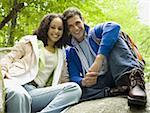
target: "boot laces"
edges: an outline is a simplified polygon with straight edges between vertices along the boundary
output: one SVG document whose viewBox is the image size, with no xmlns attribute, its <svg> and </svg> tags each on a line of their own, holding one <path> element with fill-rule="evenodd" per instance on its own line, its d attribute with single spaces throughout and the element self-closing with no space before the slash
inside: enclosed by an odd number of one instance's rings
<svg viewBox="0 0 150 113">
<path fill-rule="evenodd" d="M 137 69 L 134 69 L 131 73 L 129 77 L 131 81 L 131 86 L 132 88 L 136 86 L 137 85 L 138 85 L 142 88 L 145 89 L 145 85 L 143 84 L 145 84 L 144 79 L 144 74 L 141 70 Z"/>
</svg>

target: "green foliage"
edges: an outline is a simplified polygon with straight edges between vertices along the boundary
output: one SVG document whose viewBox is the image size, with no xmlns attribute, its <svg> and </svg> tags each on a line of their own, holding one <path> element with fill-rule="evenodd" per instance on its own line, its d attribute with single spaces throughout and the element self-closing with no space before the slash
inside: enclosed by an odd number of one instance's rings
<svg viewBox="0 0 150 113">
<path fill-rule="evenodd" d="M 139 0 L 41 0 L 19 0 L 19 2 L 24 2 L 26 6 L 25 8 L 24 8 L 18 13 L 17 18 L 17 25 L 15 29 L 14 34 L 15 40 L 19 40 L 23 35 L 32 34 L 32 33 L 38 26 L 40 21 L 43 17 L 45 14 L 54 12 L 57 13 L 61 13 L 67 8 L 71 6 L 77 7 L 81 10 L 84 17 L 86 23 L 93 27 L 96 24 L 101 23 L 107 21 L 115 21 L 121 25 L 123 31 L 127 32 L 133 39 L 135 41 L 139 48 L 146 61 L 146 66 L 145 70 L 146 80 L 150 80 L 150 57 L 149 59 L 150 52 L 149 47 L 150 49 L 150 37 L 149 35 L 150 31 L 150 27 L 142 24 L 139 20 L 137 14 L 138 16 L 138 12 L 137 1 Z M 12 8 L 10 5 L 10 1 L 14 1 L 12 0 L 1 0 L 0 5 L 0 23 L 6 15 L 9 13 Z M 6 44 L 2 46 L 7 46 L 7 42 L 9 34 L 9 23 L 7 23 L 0 32 L 0 43 Z"/>
</svg>

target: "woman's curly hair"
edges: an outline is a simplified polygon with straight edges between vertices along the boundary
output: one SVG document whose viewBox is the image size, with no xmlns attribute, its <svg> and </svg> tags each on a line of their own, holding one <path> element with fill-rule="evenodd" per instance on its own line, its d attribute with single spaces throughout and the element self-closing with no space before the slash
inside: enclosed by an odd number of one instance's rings
<svg viewBox="0 0 150 113">
<path fill-rule="evenodd" d="M 38 28 L 33 33 L 33 35 L 37 35 L 38 40 L 41 40 L 44 44 L 44 46 L 47 46 L 48 44 L 48 32 L 50 24 L 52 21 L 54 19 L 59 17 L 63 22 L 63 28 L 64 26 L 63 30 L 63 34 L 61 38 L 55 43 L 54 47 L 62 48 L 62 46 L 65 46 L 67 41 L 66 30 L 65 24 L 64 23 L 63 16 L 60 14 L 56 14 L 53 13 L 45 15 L 40 24 Z"/>
</svg>

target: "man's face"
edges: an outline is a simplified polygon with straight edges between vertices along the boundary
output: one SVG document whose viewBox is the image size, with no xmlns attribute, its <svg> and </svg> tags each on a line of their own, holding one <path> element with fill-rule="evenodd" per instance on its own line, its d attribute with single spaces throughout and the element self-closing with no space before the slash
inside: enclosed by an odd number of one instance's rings
<svg viewBox="0 0 150 113">
<path fill-rule="evenodd" d="M 82 19 L 81 21 L 81 18 L 77 15 L 76 15 L 72 17 L 67 20 L 67 22 L 70 34 L 79 42 L 81 42 L 84 38 L 84 31 L 85 33 L 84 28 L 84 23 Z"/>
</svg>

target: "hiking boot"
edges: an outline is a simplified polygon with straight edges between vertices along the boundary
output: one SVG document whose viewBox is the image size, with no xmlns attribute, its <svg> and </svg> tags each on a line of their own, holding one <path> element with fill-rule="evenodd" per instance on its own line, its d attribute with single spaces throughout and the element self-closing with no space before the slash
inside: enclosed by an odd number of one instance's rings
<svg viewBox="0 0 150 113">
<path fill-rule="evenodd" d="M 117 86 L 117 87 L 110 89 L 109 96 L 127 96 L 129 92 L 129 87 L 127 86 Z"/>
<path fill-rule="evenodd" d="M 145 90 L 144 74 L 141 70 L 135 69 L 134 69 L 129 76 L 130 82 L 131 83 L 130 90 L 128 96 L 128 105 L 131 106 L 145 106 L 147 102 L 147 98 Z"/>
<path fill-rule="evenodd" d="M 116 87 L 110 89 L 110 96 L 127 96 L 129 92 L 130 86 L 129 73 L 126 73 L 123 75 L 122 76 L 118 81 L 117 79 L 116 86 Z"/>
<path fill-rule="evenodd" d="M 129 89 L 130 85 L 129 74 L 127 73 L 123 75 L 122 76 L 122 77 L 118 79 L 120 80 L 117 80 L 116 85 L 116 87 L 111 88 L 109 92 L 109 96 L 127 96 L 129 92 L 130 87 Z"/>
</svg>

